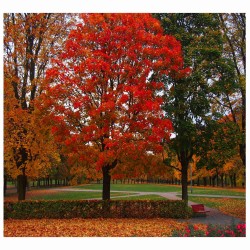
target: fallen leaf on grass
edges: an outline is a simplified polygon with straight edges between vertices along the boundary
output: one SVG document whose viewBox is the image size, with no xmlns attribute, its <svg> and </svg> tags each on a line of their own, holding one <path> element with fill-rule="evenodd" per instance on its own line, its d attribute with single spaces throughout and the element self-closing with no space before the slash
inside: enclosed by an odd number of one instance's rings
<svg viewBox="0 0 250 250">
<path fill-rule="evenodd" d="M 187 226 L 187 222 L 181 222 L 171 219 L 69 219 L 43 219 L 21 220 L 8 219 L 4 221 L 4 236 L 7 237 L 158 237 L 171 236 L 172 231 L 182 229 Z"/>
<path fill-rule="evenodd" d="M 239 218 L 243 220 L 246 220 L 246 204 L 245 200 L 234 199 L 224 198 L 222 202 L 221 200 L 221 206 L 220 204 L 219 208 L 223 213 L 228 214 L 235 217 Z"/>
</svg>

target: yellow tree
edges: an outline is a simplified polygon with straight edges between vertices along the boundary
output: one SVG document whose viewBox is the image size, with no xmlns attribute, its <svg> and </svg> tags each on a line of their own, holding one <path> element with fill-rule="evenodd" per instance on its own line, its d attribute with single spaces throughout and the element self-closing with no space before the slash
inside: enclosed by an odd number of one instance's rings
<svg viewBox="0 0 250 250">
<path fill-rule="evenodd" d="M 43 173 L 49 165 L 50 158 L 57 157 L 55 154 L 55 148 L 52 143 L 48 128 L 42 125 L 39 118 L 40 114 L 36 112 L 34 104 L 35 101 L 43 91 L 42 83 L 44 78 L 44 73 L 47 67 L 49 59 L 57 54 L 59 48 L 63 41 L 70 23 L 64 14 L 28 13 L 18 13 L 14 14 L 8 13 L 4 15 L 4 151 L 5 173 L 18 179 L 18 200 L 24 200 L 26 187 L 27 176 L 38 176 Z"/>
<path fill-rule="evenodd" d="M 222 170 L 224 174 L 229 176 L 230 180 L 231 187 L 236 187 L 236 186 L 241 184 L 244 183 L 244 176 L 243 174 L 245 170 L 245 166 L 243 164 L 239 155 L 235 155 L 225 163 Z"/>
</svg>

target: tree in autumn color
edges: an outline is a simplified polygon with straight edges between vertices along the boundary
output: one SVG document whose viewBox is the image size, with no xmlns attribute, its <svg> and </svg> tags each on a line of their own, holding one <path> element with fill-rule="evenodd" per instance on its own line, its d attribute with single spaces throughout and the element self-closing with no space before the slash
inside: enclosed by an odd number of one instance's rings
<svg viewBox="0 0 250 250">
<path fill-rule="evenodd" d="M 238 130 L 234 123 L 232 114 L 228 114 L 230 115 L 225 116 L 219 120 L 215 130 L 211 136 L 210 139 L 208 150 L 203 156 L 198 165 L 201 167 L 205 166 L 207 170 L 214 170 L 215 175 L 213 177 L 214 179 L 217 178 L 217 184 L 218 182 L 218 177 L 220 174 L 221 184 L 223 187 L 224 183 L 224 179 L 225 175 L 224 166 L 233 159 L 241 158 L 237 149 L 238 143 L 241 139 L 239 136 Z"/>
<path fill-rule="evenodd" d="M 42 105 L 50 110 L 50 114 L 47 118 L 54 121 L 55 125 L 52 129 L 56 140 L 70 147 L 73 152 L 79 152 L 79 159 L 93 163 L 98 171 L 102 171 L 103 179 L 103 200 L 110 200 L 110 192 L 111 170 L 122 163 L 123 158 L 127 157 L 135 160 L 143 156 L 146 152 L 157 153 L 161 152 L 162 148 L 161 144 L 162 140 L 168 140 L 172 127 L 171 120 L 164 119 L 161 107 L 162 101 L 161 92 L 163 85 L 159 80 L 161 75 L 170 75 L 177 78 L 184 76 L 188 70 L 184 69 L 181 48 L 181 44 L 172 36 L 164 35 L 159 22 L 149 14 L 80 14 L 80 21 L 70 33 L 62 54 L 56 59 L 52 61 L 53 67 L 47 71 L 47 81 L 48 87 Z"/>
<path fill-rule="evenodd" d="M 39 119 L 39 112 L 34 105 L 35 101 L 43 91 L 42 83 L 48 63 L 49 59 L 56 55 L 65 37 L 68 25 L 67 17 L 63 14 L 29 13 L 6 13 L 4 16 L 4 161 L 5 165 L 4 170 L 6 175 L 17 178 L 18 182 L 18 200 L 25 200 L 26 185 L 27 177 L 42 176 L 46 175 L 46 170 L 50 165 L 50 159 L 56 158 L 58 161 L 58 156 L 49 130 L 43 125 Z"/>
<path fill-rule="evenodd" d="M 217 87 L 217 91 L 215 96 L 217 103 L 227 112 L 231 112 L 234 124 L 238 127 L 238 133 L 242 139 L 238 142 L 239 153 L 245 167 L 246 165 L 246 140 L 245 135 L 246 131 L 246 17 L 244 13 L 225 13 L 219 15 L 221 27 L 223 31 L 224 45 L 224 56 L 231 59 L 233 62 L 235 77 L 228 79 L 223 75 L 220 76 L 225 83 Z M 242 114 L 239 120 L 237 113 Z M 242 121 L 239 123 L 238 121 Z"/>
<path fill-rule="evenodd" d="M 216 78 L 215 77 L 211 83 L 210 90 L 210 104 L 212 108 L 211 111 L 212 114 L 218 114 L 218 120 L 217 127 L 215 130 L 217 134 L 211 142 L 213 141 L 212 148 L 216 145 L 216 151 L 214 151 L 213 155 L 217 155 L 216 163 L 214 166 L 221 168 L 230 157 L 235 157 L 235 151 L 237 150 L 244 166 L 246 165 L 246 140 L 245 136 L 246 124 L 246 36 L 246 25 L 245 20 L 246 18 L 244 13 L 222 13 L 217 14 L 219 21 L 219 26 L 221 34 L 223 50 L 222 56 L 225 60 L 219 62 L 219 73 L 215 74 Z M 242 185 L 245 186 L 245 172 L 243 171 Z"/>
<path fill-rule="evenodd" d="M 166 103 L 164 107 L 167 117 L 171 117 L 176 135 L 167 146 L 169 150 L 176 154 L 181 165 L 182 181 L 182 199 L 188 201 L 188 170 L 189 164 L 192 160 L 193 155 L 200 156 L 205 155 L 212 135 L 215 127 L 217 117 L 211 109 L 211 99 L 214 89 L 212 88 L 213 84 L 218 85 L 223 84 L 223 80 L 219 76 L 224 73 L 226 79 L 230 79 L 233 75 L 230 59 L 223 56 L 223 39 L 221 30 L 219 17 L 217 14 L 205 13 L 178 13 L 174 14 L 156 14 L 157 18 L 161 21 L 166 33 L 173 35 L 181 41 L 184 55 L 184 66 L 192 68 L 192 72 L 187 78 L 177 79 L 165 78 L 166 88 L 164 99 Z"/>
</svg>

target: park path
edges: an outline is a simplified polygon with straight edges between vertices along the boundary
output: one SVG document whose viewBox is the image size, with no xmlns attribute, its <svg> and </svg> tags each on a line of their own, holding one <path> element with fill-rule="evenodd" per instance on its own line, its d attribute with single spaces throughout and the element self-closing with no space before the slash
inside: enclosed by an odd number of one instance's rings
<svg viewBox="0 0 250 250">
<path fill-rule="evenodd" d="M 239 219 L 232 216 L 226 215 L 222 213 L 218 210 L 213 208 L 207 207 L 205 207 L 205 209 L 210 211 L 207 215 L 206 217 L 198 217 L 187 219 L 178 219 L 178 221 L 191 223 L 192 224 L 202 223 L 203 224 L 213 224 L 226 225 L 230 225 L 233 223 L 237 224 L 240 223 L 245 223 L 245 222 Z M 113 191 L 112 189 L 111 198 L 119 198 L 136 196 L 153 195 L 158 195 L 170 200 L 181 200 L 180 194 L 177 192 L 149 192 L 127 191 Z M 86 192 L 102 192 L 102 190 L 71 188 L 67 188 L 64 187 L 60 188 L 49 188 L 50 192 Z M 211 195 L 207 195 L 189 194 L 189 197 L 194 196 L 204 197 L 231 198 L 244 198 L 244 196 L 233 196 Z M 14 188 L 12 189 L 8 189 L 8 193 L 16 193 L 16 189 Z M 125 193 L 127 194 L 116 196 L 112 196 L 112 193 Z M 188 205 L 190 206 L 197 203 L 190 201 L 189 200 Z M 93 198 L 95 200 L 99 198 Z M 41 191 L 44 192 L 44 190 Z"/>
<path fill-rule="evenodd" d="M 219 210 L 205 206 L 205 210 L 209 210 L 211 212 L 207 213 L 207 217 L 196 217 L 188 219 L 178 219 L 178 221 L 183 221 L 193 224 L 201 223 L 204 224 L 231 225 L 232 223 L 236 224 L 241 223 L 245 223 L 245 222 L 235 217 L 221 213 Z M 113 198 L 128 197 L 135 196 L 154 195 L 158 195 L 171 200 L 181 200 L 181 197 L 178 197 L 179 193 L 175 192 L 146 192 L 124 191 L 113 191 L 112 189 L 112 192 L 122 193 L 123 192 L 127 194 L 125 195 L 110 197 Z M 60 191 L 85 192 L 102 192 L 102 190 L 81 189 L 73 188 L 56 188 L 53 190 Z M 244 196 L 234 196 L 212 195 L 207 195 L 189 194 L 189 196 L 209 197 L 226 198 L 244 198 Z M 190 206 L 197 203 L 190 201 L 188 203 L 189 207 Z"/>
</svg>

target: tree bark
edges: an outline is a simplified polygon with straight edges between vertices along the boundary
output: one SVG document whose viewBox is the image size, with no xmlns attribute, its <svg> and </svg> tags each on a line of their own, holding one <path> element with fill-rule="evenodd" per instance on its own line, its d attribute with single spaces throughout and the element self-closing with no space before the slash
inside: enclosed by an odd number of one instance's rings
<svg viewBox="0 0 250 250">
<path fill-rule="evenodd" d="M 26 190 L 27 178 L 25 174 L 21 174 L 17 176 L 17 181 L 18 197 L 18 201 L 25 200 L 26 194 Z"/>
<path fill-rule="evenodd" d="M 224 187 L 224 174 L 221 174 L 221 187 Z"/>
<path fill-rule="evenodd" d="M 200 178 L 198 176 L 197 181 L 197 186 L 200 186 Z"/>
<path fill-rule="evenodd" d="M 105 200 L 110 200 L 110 185 L 111 181 L 110 170 L 116 167 L 116 166 L 118 162 L 118 161 L 116 158 L 112 163 L 107 165 L 102 168 L 103 176 L 103 186 L 102 199 Z"/>
<path fill-rule="evenodd" d="M 187 203 L 188 201 L 188 163 L 186 164 L 182 164 L 182 177 L 181 181 L 182 185 L 182 200 L 186 201 Z"/>
<path fill-rule="evenodd" d="M 233 177 L 233 184 L 235 188 L 237 186 L 236 179 L 236 174 L 234 172 Z"/>
<path fill-rule="evenodd" d="M 218 188 L 219 185 L 219 176 L 217 172 L 216 177 L 216 184 Z"/>
<path fill-rule="evenodd" d="M 204 186 L 207 186 L 207 178 L 205 177 L 203 177 Z"/>
<path fill-rule="evenodd" d="M 111 180 L 110 171 L 108 167 L 109 166 L 105 166 L 102 168 L 103 176 L 103 186 L 102 199 L 105 200 L 110 200 L 110 184 Z"/>
<path fill-rule="evenodd" d="M 213 176 L 212 179 L 212 186 L 214 187 L 215 186 L 215 182 L 216 176 Z"/>
<path fill-rule="evenodd" d="M 7 190 L 7 177 L 8 176 L 4 175 L 4 198 L 6 196 Z"/>
<path fill-rule="evenodd" d="M 245 93 L 243 89 L 242 94 L 242 103 L 243 107 L 242 112 L 242 128 L 241 126 L 242 132 L 242 143 L 239 144 L 239 149 L 240 155 L 242 162 L 244 165 L 245 167 L 246 165 L 246 146 L 245 139 L 246 141 L 245 134 L 245 129 L 246 131 L 245 125 L 246 121 L 245 112 Z"/>
</svg>

